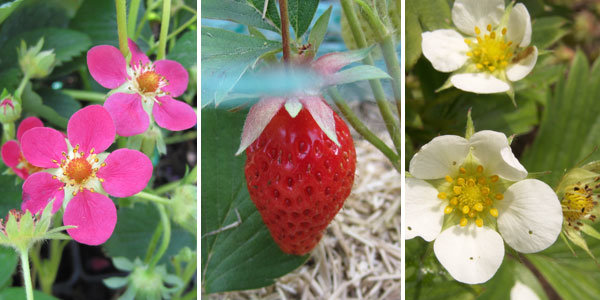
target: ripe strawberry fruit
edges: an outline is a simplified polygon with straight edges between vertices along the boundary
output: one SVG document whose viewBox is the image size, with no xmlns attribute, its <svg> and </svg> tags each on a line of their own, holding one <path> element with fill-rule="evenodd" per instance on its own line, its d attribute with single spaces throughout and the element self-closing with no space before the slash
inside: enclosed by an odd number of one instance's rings
<svg viewBox="0 0 600 300">
<path fill-rule="evenodd" d="M 285 253 L 302 255 L 311 251 L 318 243 L 326 227 L 343 205 L 345 199 L 349 196 L 353 183 L 356 164 L 356 153 L 348 127 L 338 115 L 332 111 L 335 122 L 335 132 L 339 143 L 339 147 L 329 138 L 317 124 L 308 109 L 303 107 L 293 119 L 285 108 L 281 107 L 255 141 L 246 150 L 247 158 L 245 168 L 245 173 L 248 189 L 252 200 L 258 209 L 274 240 Z"/>
</svg>

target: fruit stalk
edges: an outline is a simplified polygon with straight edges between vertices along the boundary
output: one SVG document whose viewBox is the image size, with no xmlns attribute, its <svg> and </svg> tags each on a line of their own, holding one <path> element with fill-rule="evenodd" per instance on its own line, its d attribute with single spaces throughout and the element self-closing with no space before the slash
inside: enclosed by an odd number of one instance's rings
<svg viewBox="0 0 600 300">
<path fill-rule="evenodd" d="M 126 13 L 126 0 L 116 0 L 117 22 L 118 33 L 119 41 L 119 47 L 121 52 L 126 58 L 129 53 L 127 38 L 128 38 L 127 34 Z"/>
<path fill-rule="evenodd" d="M 287 0 L 279 0 L 280 8 L 281 30 L 282 39 L 283 55 L 283 59 L 284 63 L 288 63 L 290 59 L 289 27 L 288 10 Z"/>
</svg>

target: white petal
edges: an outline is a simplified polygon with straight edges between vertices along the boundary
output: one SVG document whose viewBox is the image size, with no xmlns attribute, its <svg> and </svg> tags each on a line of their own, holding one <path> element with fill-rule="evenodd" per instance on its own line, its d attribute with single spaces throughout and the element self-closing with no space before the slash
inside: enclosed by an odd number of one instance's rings
<svg viewBox="0 0 600 300">
<path fill-rule="evenodd" d="M 411 239 L 417 236 L 421 236 L 425 241 L 432 241 L 437 237 L 441 230 L 444 216 L 444 202 L 437 198 L 438 192 L 433 186 L 423 180 L 412 178 L 406 178 L 406 203 L 405 207 L 406 213 L 406 239 Z"/>
<path fill-rule="evenodd" d="M 536 293 L 530 288 L 526 285 L 518 281 L 517 281 L 515 285 L 512 288 L 510 292 L 510 300 L 540 300 L 540 299 Z"/>
<path fill-rule="evenodd" d="M 498 228 L 507 244 L 517 251 L 524 253 L 531 253 L 538 252 L 545 249 L 554 243 L 561 231 L 563 220 L 561 205 L 555 193 L 550 186 L 540 180 L 532 179 L 527 179 L 511 185 L 506 191 L 503 200 L 494 201 L 499 211 L 498 222 Z"/>
<path fill-rule="evenodd" d="M 509 90 L 510 88 L 509 84 L 487 73 L 463 73 L 461 74 L 452 75 L 450 78 L 451 83 L 457 88 L 465 91 L 482 94 L 496 93 L 505 92 Z"/>
<path fill-rule="evenodd" d="M 468 59 L 466 53 L 469 49 L 469 47 L 464 41 L 464 37 L 454 30 L 450 29 L 442 29 L 423 33 L 422 34 L 422 50 L 424 55 L 432 64 L 435 69 L 441 72 L 451 72 L 461 68 Z"/>
<path fill-rule="evenodd" d="M 508 143 L 507 137 L 503 133 L 489 130 L 483 130 L 475 133 L 469 141 L 471 147 L 472 147 L 474 155 L 487 170 L 487 171 L 506 179 L 513 181 L 523 180 L 528 174 L 525 168 L 520 163 L 514 155 Z"/>
<path fill-rule="evenodd" d="M 305 96 L 299 100 L 309 112 L 317 124 L 326 135 L 328 137 L 340 148 L 340 144 L 337 138 L 335 125 L 335 121 L 332 109 L 327 105 L 322 97 L 318 96 Z"/>
<path fill-rule="evenodd" d="M 456 225 L 445 230 L 436 238 L 434 245 L 434 251 L 437 258 L 455 280 L 469 284 L 477 284 L 485 282 L 493 276 L 501 265 L 504 255 L 504 245 L 502 239 L 498 233 L 488 227 L 478 227 L 473 224 L 463 227 Z"/>
<path fill-rule="evenodd" d="M 413 157 L 410 162 L 409 171 L 413 177 L 423 179 L 438 179 L 456 172 L 467 156 L 469 151 L 468 141 L 462 137 L 451 135 L 444 135 L 435 138 L 421 148 Z"/>
<path fill-rule="evenodd" d="M 452 9 L 452 19 L 455 26 L 462 32 L 471 36 L 475 36 L 474 30 L 475 26 L 479 27 L 482 32 L 486 30 L 487 25 L 490 24 L 494 27 L 498 25 L 504 13 L 504 0 L 456 0 Z"/>
<path fill-rule="evenodd" d="M 538 52 L 537 48 L 533 45 L 531 52 L 527 56 L 520 60 L 515 64 L 509 66 L 506 71 L 507 78 L 511 81 L 516 81 L 520 80 L 530 73 L 534 67 L 537 61 Z"/>
<path fill-rule="evenodd" d="M 264 98 L 252 106 L 247 116 L 244 124 L 240 146 L 236 154 L 236 156 L 240 154 L 257 139 L 268 124 L 275 115 L 284 104 L 285 100 L 284 98 L 277 97 L 275 98 Z"/>
<path fill-rule="evenodd" d="M 522 3 L 517 3 L 513 8 L 510 14 L 507 26 L 507 39 L 511 41 L 516 45 L 519 45 L 520 47 L 524 47 L 528 46 L 531 40 L 532 29 L 531 24 L 531 19 L 527 9 Z"/>
</svg>

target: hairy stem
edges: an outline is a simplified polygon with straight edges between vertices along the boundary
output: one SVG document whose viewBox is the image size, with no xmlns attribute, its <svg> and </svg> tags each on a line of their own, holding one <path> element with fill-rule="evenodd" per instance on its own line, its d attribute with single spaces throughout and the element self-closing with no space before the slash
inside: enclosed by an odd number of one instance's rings
<svg viewBox="0 0 600 300">
<path fill-rule="evenodd" d="M 31 279 L 29 261 L 28 251 L 26 249 L 22 249 L 25 251 L 20 251 L 20 254 L 22 270 L 23 277 L 26 293 L 27 300 L 34 300 L 33 293 L 32 281 Z"/>
<path fill-rule="evenodd" d="M 289 26 L 288 9 L 288 5 L 287 0 L 279 0 L 280 7 L 281 29 L 282 40 L 283 52 L 283 60 L 286 64 L 289 63 L 290 57 L 290 49 Z"/>
<path fill-rule="evenodd" d="M 158 50 L 157 56 L 157 60 L 165 59 L 166 54 L 166 48 L 169 25 L 171 6 L 171 0 L 163 0 L 162 16 Z"/>
<path fill-rule="evenodd" d="M 127 26 L 126 13 L 126 0 L 115 0 L 116 2 L 117 22 L 119 42 L 119 47 L 121 52 L 126 58 L 129 53 L 128 44 Z"/>
</svg>

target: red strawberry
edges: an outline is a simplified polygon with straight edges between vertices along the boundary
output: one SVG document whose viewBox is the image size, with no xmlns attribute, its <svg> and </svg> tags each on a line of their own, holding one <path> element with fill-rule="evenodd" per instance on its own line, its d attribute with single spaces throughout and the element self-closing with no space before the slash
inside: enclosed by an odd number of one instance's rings
<svg viewBox="0 0 600 300">
<path fill-rule="evenodd" d="M 256 140 L 246 150 L 247 159 L 245 169 L 246 181 L 251 198 L 258 209 L 274 240 L 285 253 L 300 255 L 308 253 L 317 245 L 325 229 L 343 205 L 345 199 L 349 196 L 353 183 L 356 164 L 356 153 L 348 127 L 341 118 L 326 105 L 320 97 L 307 97 L 301 100 L 304 105 L 294 119 L 281 103 L 277 106 L 278 110 Z M 336 145 L 325 133 L 313 118 L 316 113 L 314 106 L 332 113 L 335 126 L 335 134 L 340 146 Z"/>
</svg>

